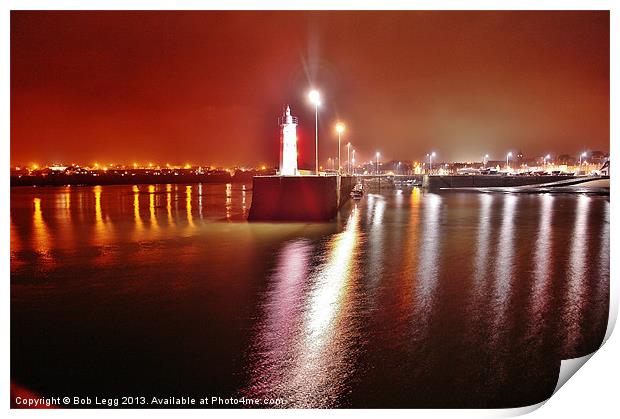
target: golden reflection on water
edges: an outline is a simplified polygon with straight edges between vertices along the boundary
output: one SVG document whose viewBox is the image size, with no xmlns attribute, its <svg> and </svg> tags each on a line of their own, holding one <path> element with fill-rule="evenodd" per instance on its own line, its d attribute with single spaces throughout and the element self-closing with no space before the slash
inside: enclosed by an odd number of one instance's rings
<svg viewBox="0 0 620 419">
<path fill-rule="evenodd" d="M 101 227 L 103 220 L 101 206 L 101 186 L 95 186 L 94 190 L 95 200 L 95 220 L 97 227 Z"/>
<path fill-rule="evenodd" d="M 175 224 L 174 223 L 172 215 L 172 195 L 171 193 L 172 189 L 172 185 L 167 183 L 166 188 L 166 206 L 168 223 L 171 227 Z"/>
<path fill-rule="evenodd" d="M 354 272 L 352 265 L 358 243 L 359 229 L 359 208 L 354 207 L 343 232 L 334 236 L 330 244 L 329 258 L 326 264 L 317 272 L 315 289 L 310 298 L 310 309 L 307 317 L 306 328 L 307 341 L 305 346 L 309 349 L 319 348 L 325 344 L 325 340 L 334 325 L 334 317 L 337 313 L 346 287 Z"/>
<path fill-rule="evenodd" d="M 186 211 L 187 215 L 188 225 L 192 227 L 194 226 L 192 212 L 192 186 L 187 184 L 186 189 Z"/>
<path fill-rule="evenodd" d="M 327 246 L 327 258 L 308 277 L 307 266 L 311 248 L 303 241 L 291 243 L 282 253 L 274 278 L 277 282 L 269 296 L 265 315 L 267 320 L 259 330 L 257 353 L 261 356 L 252 367 L 253 382 L 248 393 L 257 396 L 272 396 L 283 397 L 290 402 L 289 407 L 323 407 L 331 405 L 342 391 L 342 377 L 353 363 L 352 354 L 348 349 L 352 342 L 358 340 L 355 336 L 349 311 L 354 307 L 354 299 L 351 295 L 352 280 L 358 275 L 356 261 L 359 251 L 359 210 L 355 205 L 342 232 L 332 236 Z M 308 294 L 304 288 L 311 286 Z M 307 302 L 302 300 L 307 295 Z"/>
<path fill-rule="evenodd" d="M 139 191 L 138 185 L 134 185 L 132 189 L 134 196 L 133 206 L 134 212 L 134 220 L 135 226 L 138 231 L 142 230 L 143 225 L 142 220 L 140 214 Z"/>
<path fill-rule="evenodd" d="M 152 229 L 157 229 L 158 225 L 156 215 L 156 205 L 155 200 L 156 196 L 155 194 L 156 190 L 155 185 L 149 185 L 148 189 L 149 195 L 149 204 L 150 224 Z"/>
<path fill-rule="evenodd" d="M 33 233 L 34 247 L 38 252 L 46 253 L 50 250 L 51 246 L 50 239 L 50 234 L 47 226 L 43 218 L 41 206 L 41 199 L 36 196 L 33 200 L 34 209 L 33 216 L 33 225 L 34 229 Z"/>
<path fill-rule="evenodd" d="M 71 188 L 72 187 L 68 186 L 65 193 L 64 194 L 64 207 L 69 213 L 71 206 Z"/>
<path fill-rule="evenodd" d="M 242 186 L 242 213 L 243 217 L 245 217 L 247 213 L 246 202 L 246 186 L 244 183 Z"/>
<path fill-rule="evenodd" d="M 199 185 L 198 183 L 198 207 L 199 215 L 200 219 L 203 219 L 203 186 L 201 182 Z"/>
<path fill-rule="evenodd" d="M 226 211 L 226 217 L 229 221 L 230 220 L 232 207 L 232 184 L 228 183 L 226 185 L 226 207 L 225 205 Z"/>
<path fill-rule="evenodd" d="M 93 191 L 95 200 L 95 234 L 93 238 L 95 242 L 99 243 L 105 239 L 107 231 L 105 222 L 103 218 L 101 198 L 102 192 L 102 187 L 98 185 L 94 187 Z"/>
</svg>

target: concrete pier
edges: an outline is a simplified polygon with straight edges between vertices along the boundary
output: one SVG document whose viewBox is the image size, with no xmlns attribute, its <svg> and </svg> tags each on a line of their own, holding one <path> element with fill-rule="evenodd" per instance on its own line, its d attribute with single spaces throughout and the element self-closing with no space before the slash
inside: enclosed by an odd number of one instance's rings
<svg viewBox="0 0 620 419">
<path fill-rule="evenodd" d="M 355 183 L 354 178 L 350 176 L 334 176 L 258 176 L 253 178 L 252 202 L 248 219 L 250 221 L 328 221 L 335 217 L 339 208 L 350 198 L 350 193 Z"/>
<path fill-rule="evenodd" d="M 449 188 L 473 188 L 496 187 L 511 187 L 551 183 L 563 180 L 573 179 L 575 177 L 558 175 L 528 176 L 475 175 L 462 175 L 442 176 L 424 176 L 423 187 L 433 190 Z"/>
</svg>

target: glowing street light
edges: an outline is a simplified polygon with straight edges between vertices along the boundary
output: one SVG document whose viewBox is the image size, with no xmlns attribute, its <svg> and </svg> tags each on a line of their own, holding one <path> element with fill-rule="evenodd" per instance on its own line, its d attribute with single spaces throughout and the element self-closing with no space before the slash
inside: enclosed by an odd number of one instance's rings
<svg viewBox="0 0 620 419">
<path fill-rule="evenodd" d="M 429 172 L 432 171 L 432 158 L 436 156 L 436 154 L 437 153 L 433 152 L 429 154 L 427 154 L 427 156 L 429 159 Z"/>
<path fill-rule="evenodd" d="M 544 157 L 543 162 L 545 167 L 546 167 L 548 163 L 548 159 L 549 161 L 551 157 L 550 154 L 548 154 Z"/>
<path fill-rule="evenodd" d="M 352 152 L 352 159 L 351 161 L 353 166 L 352 167 L 352 173 L 355 174 L 355 149 L 353 149 Z"/>
<path fill-rule="evenodd" d="M 308 95 L 309 100 L 315 107 L 315 174 L 317 175 L 319 174 L 318 153 L 318 107 L 321 105 L 320 94 L 317 90 L 311 90 Z"/>
<path fill-rule="evenodd" d="M 509 168 L 509 157 L 510 159 L 513 155 L 512 152 L 508 152 L 506 158 L 506 166 L 508 170 Z"/>
<path fill-rule="evenodd" d="M 483 157 L 483 165 L 485 168 L 488 162 L 489 156 L 488 153 L 487 155 L 486 153 Z"/>
<path fill-rule="evenodd" d="M 376 172 L 378 175 L 379 171 L 379 162 L 380 152 L 376 152 Z"/>
<path fill-rule="evenodd" d="M 349 141 L 347 144 L 347 173 L 349 174 L 351 171 L 351 167 L 350 152 L 351 144 Z"/>
<path fill-rule="evenodd" d="M 588 155 L 586 154 L 588 153 L 584 152 L 582 153 L 581 153 L 579 158 L 580 166 L 581 168 L 582 162 L 582 158 L 586 157 Z"/>
<path fill-rule="evenodd" d="M 339 122 L 338 122 L 335 127 L 338 134 L 338 171 L 340 174 L 341 162 L 341 134 L 345 131 L 345 127 L 343 123 Z"/>
</svg>

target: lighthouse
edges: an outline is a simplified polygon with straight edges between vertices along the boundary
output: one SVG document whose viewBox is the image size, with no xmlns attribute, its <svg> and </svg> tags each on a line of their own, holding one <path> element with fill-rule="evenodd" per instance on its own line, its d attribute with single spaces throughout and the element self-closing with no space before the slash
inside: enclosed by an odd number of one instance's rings
<svg viewBox="0 0 620 419">
<path fill-rule="evenodd" d="M 294 176 L 299 175 L 297 163 L 297 143 L 296 128 L 298 124 L 298 118 L 291 115 L 290 106 L 287 105 L 284 109 L 283 114 L 278 120 L 280 127 L 280 157 L 279 174 L 282 176 Z"/>
</svg>

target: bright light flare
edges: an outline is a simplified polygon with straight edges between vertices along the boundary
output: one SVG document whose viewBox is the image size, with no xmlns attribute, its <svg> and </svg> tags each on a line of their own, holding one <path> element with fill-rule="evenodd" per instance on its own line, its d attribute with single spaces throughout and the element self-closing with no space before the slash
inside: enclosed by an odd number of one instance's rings
<svg viewBox="0 0 620 419">
<path fill-rule="evenodd" d="M 336 131 L 340 134 L 342 134 L 345 130 L 345 126 L 344 124 L 339 122 L 339 123 L 336 124 Z"/>
<path fill-rule="evenodd" d="M 317 107 L 321 105 L 321 101 L 320 94 L 317 90 L 311 90 L 308 95 L 308 97 L 311 103 L 315 105 Z"/>
</svg>

